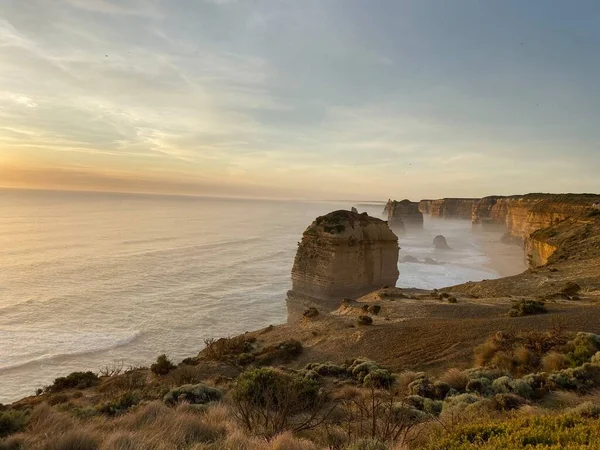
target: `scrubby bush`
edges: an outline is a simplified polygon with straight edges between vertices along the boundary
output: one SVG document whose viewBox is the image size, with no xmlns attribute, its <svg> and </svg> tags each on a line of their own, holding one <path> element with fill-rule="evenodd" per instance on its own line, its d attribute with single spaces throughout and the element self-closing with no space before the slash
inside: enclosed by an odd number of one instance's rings
<svg viewBox="0 0 600 450">
<path fill-rule="evenodd" d="M 16 433 L 23 430 L 26 424 L 27 420 L 27 414 L 21 411 L 10 409 L 0 412 L 0 438 L 5 437 L 11 434 Z"/>
<path fill-rule="evenodd" d="M 209 360 L 218 361 L 230 361 L 240 354 L 251 353 L 253 349 L 253 345 L 256 340 L 254 337 L 248 337 L 244 335 L 233 337 L 216 339 L 210 338 L 205 340 L 205 349 L 201 352 L 202 356 Z"/>
<path fill-rule="evenodd" d="M 454 304 L 458 303 L 458 301 L 456 297 L 455 297 L 452 296 L 447 299 L 448 303 Z"/>
<path fill-rule="evenodd" d="M 336 377 L 348 374 L 347 368 L 343 366 L 337 365 L 333 363 L 327 362 L 329 363 L 311 363 L 306 366 L 304 370 L 313 371 L 321 376 L 327 376 Z"/>
<path fill-rule="evenodd" d="M 490 379 L 484 377 L 480 377 L 482 378 L 471 379 L 466 387 L 466 391 L 470 393 L 478 393 L 484 395 L 490 394 L 491 388 L 492 383 Z"/>
<path fill-rule="evenodd" d="M 204 404 L 215 401 L 220 401 L 224 394 L 218 389 L 200 383 L 195 385 L 185 385 L 172 389 L 164 396 L 163 401 L 168 404 L 172 405 L 183 402 L 194 404 Z"/>
<path fill-rule="evenodd" d="M 469 376 L 464 372 L 460 370 L 455 368 L 451 368 L 439 377 L 439 380 L 446 383 L 453 389 L 457 391 L 464 391 L 469 381 Z"/>
<path fill-rule="evenodd" d="M 520 301 L 513 303 L 509 311 L 509 316 L 514 317 L 521 317 L 531 315 L 542 314 L 548 312 L 543 301 L 539 300 L 520 300 Z"/>
<path fill-rule="evenodd" d="M 286 373 L 273 368 L 261 368 L 244 372 L 238 378 L 232 394 L 236 409 L 236 416 L 249 431 L 258 431 L 268 436 L 276 434 L 285 430 L 293 430 L 297 431 L 310 428 L 316 425 L 320 421 L 319 413 L 323 406 L 324 399 L 317 381 L 296 374 Z"/>
<path fill-rule="evenodd" d="M 290 339 L 279 343 L 275 345 L 267 347 L 255 355 L 255 361 L 257 365 L 265 366 L 270 365 L 277 361 L 284 362 L 288 362 L 298 357 L 303 351 L 303 347 L 302 343 L 294 339 Z"/>
<path fill-rule="evenodd" d="M 571 409 L 572 410 L 568 411 L 581 417 L 596 419 L 600 419 L 600 405 L 594 403 L 590 401 L 581 404 L 576 407 Z"/>
<path fill-rule="evenodd" d="M 165 375 L 177 367 L 169 360 L 165 354 L 161 354 L 157 359 L 156 363 L 152 364 L 150 368 L 153 373 L 160 376 Z"/>
<path fill-rule="evenodd" d="M 372 370 L 364 377 L 363 382 L 364 386 L 369 387 L 373 387 L 379 389 L 388 389 L 395 383 L 395 379 L 392 373 L 385 369 L 377 368 Z"/>
<path fill-rule="evenodd" d="M 124 413 L 132 407 L 137 405 L 140 403 L 141 399 L 140 395 L 136 393 L 132 392 L 127 392 L 118 398 L 114 400 L 105 403 L 98 407 L 97 409 L 100 414 L 111 416 L 115 416 L 120 415 Z"/>
<path fill-rule="evenodd" d="M 504 393 L 502 394 L 496 394 L 492 399 L 492 405 L 494 409 L 504 411 L 517 409 L 526 404 L 526 400 L 516 394 Z"/>
<path fill-rule="evenodd" d="M 450 449 L 463 450 L 480 448 L 495 449 L 541 448 L 564 449 L 600 448 L 600 429 L 597 425 L 597 420 L 566 414 L 561 415 L 529 416 L 519 416 L 502 420 L 490 420 L 483 419 L 478 421 L 465 423 L 453 428 L 446 435 L 431 441 L 427 447 L 430 450 L 441 450 Z"/>
<path fill-rule="evenodd" d="M 555 351 L 551 351 L 542 358 L 542 369 L 548 372 L 552 372 L 564 369 L 570 366 L 570 362 L 568 358 L 563 354 Z"/>
<path fill-rule="evenodd" d="M 65 377 L 60 377 L 55 379 L 53 384 L 47 387 L 45 391 L 52 392 L 57 392 L 68 389 L 85 389 L 97 385 L 99 382 L 99 377 L 91 371 L 86 372 L 74 372 Z"/>
<path fill-rule="evenodd" d="M 573 340 L 569 341 L 568 346 L 570 350 L 566 357 L 570 363 L 571 367 L 576 367 L 590 361 L 593 356 L 600 350 L 600 336 L 592 333 L 578 333 Z"/>
<path fill-rule="evenodd" d="M 429 378 L 425 377 L 420 377 L 415 380 L 408 385 L 408 393 L 411 395 L 417 395 L 422 397 L 431 398 L 436 398 L 436 389 L 434 384 Z"/>
</svg>

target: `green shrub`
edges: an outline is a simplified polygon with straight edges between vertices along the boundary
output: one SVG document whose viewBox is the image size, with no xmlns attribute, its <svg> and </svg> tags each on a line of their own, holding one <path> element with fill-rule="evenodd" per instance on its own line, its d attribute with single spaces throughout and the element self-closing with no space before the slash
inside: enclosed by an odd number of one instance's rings
<svg viewBox="0 0 600 450">
<path fill-rule="evenodd" d="M 517 409 L 526 404 L 526 400 L 517 395 L 508 393 L 506 394 L 496 394 L 492 400 L 494 409 L 504 411 Z"/>
<path fill-rule="evenodd" d="M 27 414 L 22 411 L 10 409 L 0 412 L 0 437 L 5 437 L 12 434 L 22 431 L 24 429 L 27 422 Z"/>
<path fill-rule="evenodd" d="M 429 378 L 425 377 L 421 377 L 412 382 L 408 386 L 408 393 L 411 395 L 416 395 L 427 398 L 436 398 L 436 389 L 434 385 Z"/>
<path fill-rule="evenodd" d="M 112 417 L 120 415 L 126 412 L 132 407 L 137 405 L 141 402 L 141 398 L 138 393 L 131 392 L 127 392 L 118 398 L 114 400 L 105 403 L 98 407 L 97 409 L 99 413 Z"/>
<path fill-rule="evenodd" d="M 379 389 L 388 389 L 395 383 L 395 379 L 392 373 L 385 369 L 378 368 L 373 370 L 372 370 L 364 377 L 363 382 L 364 386 L 369 387 L 373 387 Z"/>
<path fill-rule="evenodd" d="M 169 360 L 165 354 L 161 354 L 157 359 L 156 363 L 152 364 L 150 368 L 153 373 L 157 375 L 166 375 L 177 367 Z"/>
<path fill-rule="evenodd" d="M 283 407 L 284 404 L 295 409 L 302 408 L 302 406 L 316 401 L 319 391 L 319 387 L 318 382 L 272 368 L 261 368 L 244 372 L 239 376 L 235 387 L 233 391 L 233 396 L 236 401 L 243 401 L 258 407 L 266 407 L 275 409 Z M 289 404 L 288 399 L 293 396 L 298 402 L 295 404 Z"/>
<path fill-rule="evenodd" d="M 492 382 L 488 378 L 483 377 L 479 378 L 470 380 L 466 387 L 466 391 L 470 393 L 478 393 L 484 395 L 489 394 L 491 390 L 491 386 Z"/>
<path fill-rule="evenodd" d="M 177 403 L 184 402 L 192 404 L 204 404 L 215 401 L 220 401 L 224 394 L 218 389 L 200 383 L 195 385 L 185 385 L 172 389 L 164 396 L 163 401 L 168 404 L 173 405 Z"/>
<path fill-rule="evenodd" d="M 482 448 L 491 449 L 518 449 L 522 448 L 551 449 L 571 449 L 600 448 L 600 429 L 597 424 L 597 420 L 568 414 L 561 415 L 529 416 L 509 418 L 500 421 L 496 420 L 485 420 L 467 423 L 455 427 L 444 436 L 431 441 L 426 448 L 430 450 L 473 450 Z"/>
<path fill-rule="evenodd" d="M 347 368 L 343 366 L 337 365 L 329 362 L 327 363 L 311 363 L 307 365 L 305 369 L 310 371 L 311 370 L 315 372 L 321 376 L 327 376 L 336 377 L 348 374 Z"/>
<path fill-rule="evenodd" d="M 74 372 L 65 377 L 60 377 L 55 379 L 53 384 L 46 388 L 46 392 L 57 392 L 68 389 L 85 389 L 97 385 L 99 382 L 99 377 L 92 372 L 88 371 L 89 372 Z"/>
<path fill-rule="evenodd" d="M 573 368 L 584 364 L 590 361 L 593 356 L 600 350 L 600 336 L 592 333 L 577 333 L 574 339 L 568 342 L 567 347 L 572 350 L 565 356 Z"/>
<path fill-rule="evenodd" d="M 547 313 L 547 310 L 543 301 L 537 300 L 521 300 L 514 303 L 509 311 L 509 316 L 514 317 L 521 317 L 531 315 L 535 315 L 540 314 Z"/>
<path fill-rule="evenodd" d="M 356 359 L 352 363 L 348 369 L 350 373 L 359 383 L 363 383 L 366 376 L 373 371 L 381 368 L 375 362 L 361 359 Z"/>
</svg>

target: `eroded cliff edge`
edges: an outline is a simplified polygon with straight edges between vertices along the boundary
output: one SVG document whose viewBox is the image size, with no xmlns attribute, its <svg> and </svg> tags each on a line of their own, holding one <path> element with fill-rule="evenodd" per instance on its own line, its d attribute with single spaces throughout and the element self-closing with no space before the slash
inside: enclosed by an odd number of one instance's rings
<svg viewBox="0 0 600 450">
<path fill-rule="evenodd" d="M 384 210 L 384 216 L 387 213 L 389 227 L 396 233 L 401 233 L 407 230 L 423 230 L 423 214 L 419 209 L 419 203 L 406 199 L 401 201 L 393 201 L 389 200 Z"/>
<path fill-rule="evenodd" d="M 386 285 L 394 286 L 398 278 L 398 239 L 385 221 L 370 216 L 349 211 L 339 210 L 317 218 L 304 232 L 296 254 L 292 271 L 292 289 L 288 294 L 288 306 L 297 311 L 308 305 L 319 305 L 328 308 L 336 307 L 344 297 L 355 298 Z"/>
</svg>

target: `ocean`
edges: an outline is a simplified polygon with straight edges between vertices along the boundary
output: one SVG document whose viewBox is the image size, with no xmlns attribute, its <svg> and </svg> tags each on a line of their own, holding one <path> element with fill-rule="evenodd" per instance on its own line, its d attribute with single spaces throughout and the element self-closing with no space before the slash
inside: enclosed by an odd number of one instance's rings
<svg viewBox="0 0 600 450">
<path fill-rule="evenodd" d="M 0 190 L 0 402 L 7 403 L 35 393 L 36 389 L 52 383 L 53 379 L 79 370 L 97 371 L 105 365 L 146 366 L 164 352 L 175 362 L 198 353 L 207 338 L 232 335 L 286 321 L 285 295 L 291 285 L 290 272 L 300 235 L 316 216 L 338 209 L 350 209 L 352 202 L 309 202 L 122 194 L 11 190 Z M 499 276 L 485 265 L 490 261 L 471 231 L 470 221 L 426 220 L 424 232 L 400 237 L 400 257 L 411 255 L 422 261 L 427 256 L 444 264 L 400 263 L 399 287 L 434 288 Z M 444 234 L 453 250 L 435 253 L 431 243 L 435 234 Z M 380 217 L 384 204 L 358 205 L 358 209 Z"/>
</svg>

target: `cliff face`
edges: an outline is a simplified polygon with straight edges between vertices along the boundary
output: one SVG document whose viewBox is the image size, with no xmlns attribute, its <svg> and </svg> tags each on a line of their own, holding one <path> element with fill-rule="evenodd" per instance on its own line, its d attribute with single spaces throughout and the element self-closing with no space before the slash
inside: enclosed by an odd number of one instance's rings
<svg viewBox="0 0 600 450">
<path fill-rule="evenodd" d="M 473 207 L 472 224 L 505 224 L 505 240 L 521 243 L 525 242 L 533 232 L 552 226 L 568 218 L 578 218 L 585 217 L 592 207 L 594 200 L 600 197 L 595 195 L 581 194 L 529 194 L 522 196 L 500 197 L 486 197 Z"/>
<path fill-rule="evenodd" d="M 525 242 L 525 253 L 528 259 L 529 266 L 533 268 L 539 267 L 547 264 L 552 255 L 557 251 L 557 247 L 547 242 L 533 238 L 528 238 Z"/>
<path fill-rule="evenodd" d="M 386 222 L 369 216 L 365 213 L 359 214 L 348 211 L 336 211 L 317 218 L 305 231 L 297 251 L 292 272 L 292 287 L 291 296 L 298 295 L 320 300 L 327 306 L 336 306 L 345 297 L 356 298 L 384 285 L 395 286 L 399 274 L 397 266 L 398 258 L 398 238 L 390 229 Z"/>
<path fill-rule="evenodd" d="M 421 210 L 427 210 L 432 217 L 462 219 L 471 219 L 474 205 L 480 200 L 478 199 L 454 198 L 444 198 L 446 199 L 432 200 L 425 200 L 421 207 Z"/>
<path fill-rule="evenodd" d="M 419 202 L 419 210 L 424 214 L 431 214 L 431 206 L 434 201 L 435 200 L 424 199 Z"/>
<path fill-rule="evenodd" d="M 407 229 L 416 229 L 421 230 L 423 227 L 423 215 L 419 210 L 419 204 L 406 199 L 399 202 L 397 201 L 390 202 L 390 205 L 388 209 L 388 224 L 392 230 L 401 232 Z"/>
</svg>

